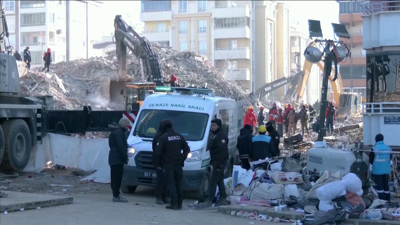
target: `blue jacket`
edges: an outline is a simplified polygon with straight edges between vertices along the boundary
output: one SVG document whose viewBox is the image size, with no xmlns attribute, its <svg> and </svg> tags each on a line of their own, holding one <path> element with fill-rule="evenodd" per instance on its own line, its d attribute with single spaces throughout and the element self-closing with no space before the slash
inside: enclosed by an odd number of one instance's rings
<svg viewBox="0 0 400 225">
<path fill-rule="evenodd" d="M 273 139 L 272 141 L 271 137 L 265 135 L 265 134 L 261 134 L 252 138 L 252 146 L 251 151 L 249 155 L 249 159 L 250 157 L 252 161 L 257 161 L 261 159 L 262 160 L 268 157 L 268 158 L 272 158 L 273 157 L 278 156 L 275 149 Z"/>
<path fill-rule="evenodd" d="M 377 175 L 391 174 L 391 156 L 390 152 L 392 152 L 392 148 L 386 145 L 385 145 L 383 141 L 378 141 L 375 146 L 372 148 L 375 156 L 372 168 L 372 174 Z"/>
</svg>

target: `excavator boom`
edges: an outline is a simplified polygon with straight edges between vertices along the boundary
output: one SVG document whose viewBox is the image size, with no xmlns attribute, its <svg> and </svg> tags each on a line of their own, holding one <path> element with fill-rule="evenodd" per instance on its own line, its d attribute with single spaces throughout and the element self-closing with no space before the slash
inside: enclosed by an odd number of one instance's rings
<svg viewBox="0 0 400 225">
<path fill-rule="evenodd" d="M 157 86 L 164 86 L 159 60 L 157 54 L 153 50 L 149 41 L 144 37 L 140 37 L 140 35 L 134 31 L 134 29 L 125 22 L 120 15 L 117 15 L 114 21 L 116 48 L 117 57 L 120 65 L 119 71 L 119 75 L 121 79 L 128 78 L 127 69 L 127 48 L 129 48 L 132 52 L 140 61 L 142 65 L 142 69 L 147 81 L 151 82 L 155 82 Z"/>
</svg>

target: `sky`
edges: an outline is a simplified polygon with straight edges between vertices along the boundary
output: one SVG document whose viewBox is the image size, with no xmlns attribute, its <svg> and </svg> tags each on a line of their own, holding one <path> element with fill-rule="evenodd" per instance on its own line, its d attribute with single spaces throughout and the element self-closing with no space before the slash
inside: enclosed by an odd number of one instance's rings
<svg viewBox="0 0 400 225">
<path fill-rule="evenodd" d="M 300 31 L 308 35 L 308 19 L 317 20 L 321 20 L 321 26 L 324 38 L 333 39 L 333 32 L 331 23 L 338 23 L 339 5 L 336 1 L 306 1 L 299 0 L 295 1 L 285 1 L 290 7 L 290 21 L 295 20 L 300 22 L 299 32 Z M 122 17 L 128 24 L 133 25 L 141 23 L 140 18 L 141 5 L 139 0 L 133 1 L 103 1 L 103 6 L 101 9 L 101 13 L 100 18 L 105 27 L 99 28 L 104 30 L 107 35 L 112 33 L 114 29 L 112 25 L 116 15 L 122 15 Z"/>
</svg>

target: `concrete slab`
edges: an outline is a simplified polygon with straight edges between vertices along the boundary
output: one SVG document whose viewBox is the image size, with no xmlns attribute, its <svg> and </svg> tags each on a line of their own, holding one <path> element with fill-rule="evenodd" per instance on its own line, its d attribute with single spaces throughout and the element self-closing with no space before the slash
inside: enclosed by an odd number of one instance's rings
<svg viewBox="0 0 400 225">
<path fill-rule="evenodd" d="M 42 208 L 47 207 L 67 204 L 71 204 L 73 201 L 73 197 L 69 196 L 58 196 L 39 194 L 28 193 L 18 192 L 6 191 L 2 191 L 9 195 L 5 198 L 0 198 L 0 212 L 4 212 L 19 211 L 22 207 L 24 210 L 31 209 L 35 209 L 38 207 Z"/>
<path fill-rule="evenodd" d="M 272 208 L 266 207 L 253 206 L 233 205 L 228 205 L 226 206 L 221 206 L 217 207 L 218 211 L 222 213 L 231 215 L 232 211 L 240 212 L 238 211 L 252 212 L 256 212 L 259 214 L 267 215 L 273 217 L 278 217 L 284 219 L 301 220 L 303 216 L 303 213 L 296 212 L 290 211 L 276 211 Z M 377 221 L 357 219 L 349 219 L 342 223 L 344 225 L 395 225 L 393 224 L 399 225 L 400 223 L 399 221 L 393 221 L 385 220 Z"/>
</svg>

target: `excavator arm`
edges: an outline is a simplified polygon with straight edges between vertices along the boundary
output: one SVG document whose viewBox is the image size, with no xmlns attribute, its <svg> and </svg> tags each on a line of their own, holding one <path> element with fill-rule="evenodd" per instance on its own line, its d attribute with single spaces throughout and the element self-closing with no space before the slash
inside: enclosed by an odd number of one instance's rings
<svg viewBox="0 0 400 225">
<path fill-rule="evenodd" d="M 162 74 L 160 65 L 159 60 L 157 54 L 153 50 L 149 41 L 144 37 L 140 37 L 139 34 L 134 31 L 132 27 L 127 24 L 122 18 L 121 15 L 116 15 L 114 22 L 115 31 L 116 51 L 118 60 L 120 68 L 119 69 L 119 77 L 122 79 L 128 79 L 127 68 L 127 47 L 140 60 L 142 67 L 143 72 L 146 77 L 147 81 L 151 82 L 155 82 L 157 86 L 164 86 Z"/>
</svg>

